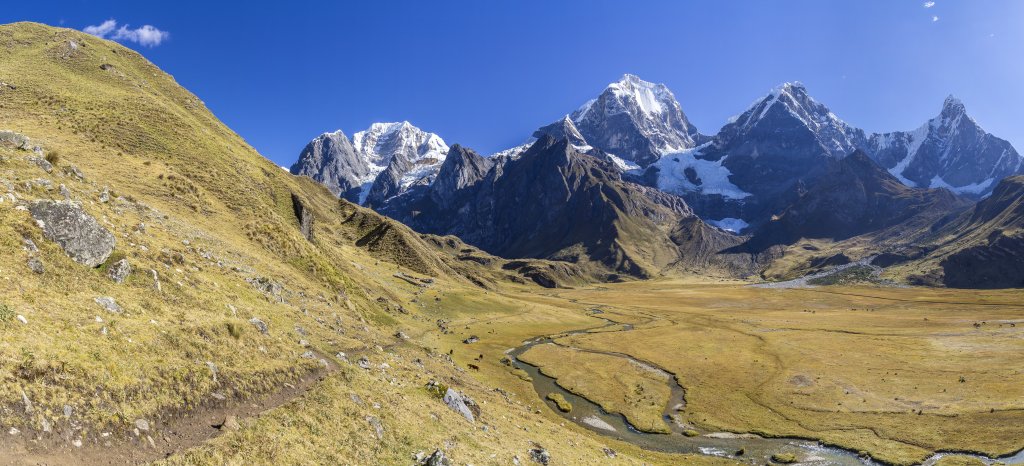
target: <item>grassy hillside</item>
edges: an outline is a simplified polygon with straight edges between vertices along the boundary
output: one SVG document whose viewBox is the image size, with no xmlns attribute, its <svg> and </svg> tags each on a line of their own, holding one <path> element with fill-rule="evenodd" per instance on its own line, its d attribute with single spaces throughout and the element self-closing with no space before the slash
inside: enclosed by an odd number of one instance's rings
<svg viewBox="0 0 1024 466">
<path fill-rule="evenodd" d="M 588 464 L 606 457 L 605 441 L 557 426 L 561 418 L 536 408 L 530 386 L 501 367 L 498 353 L 483 363 L 479 376 L 470 376 L 445 353 L 445 347 L 423 347 L 438 332 L 437 319 L 471 322 L 478 311 L 516 317 L 527 305 L 503 292 L 537 288 L 523 272 L 546 274 L 561 283 L 578 283 L 585 278 L 571 267 L 539 261 L 512 265 L 448 238 L 421 237 L 405 227 L 340 200 L 310 180 L 293 177 L 264 158 L 215 118 L 198 99 L 133 50 L 71 30 L 22 23 L 0 26 L 0 128 L 0 174 L 0 356 L 0 423 L 11 432 L 0 441 L 0 461 L 17 464 L 138 462 L 166 457 L 174 464 L 409 463 L 416 452 L 441 448 L 459 462 L 506 463 L 541 443 L 559 463 Z M 27 208 L 36 200 L 74 200 L 117 239 L 113 254 L 97 269 L 78 264 L 46 236 Z M 424 387 L 431 378 L 466 392 L 483 407 L 483 416 L 472 425 L 447 408 Z M 530 304 L 552 326 L 583 325 L 580 310 Z M 679 460 L 614 444 L 626 462 L 667 462 Z M 311 239 L 302 235 L 293 197 L 314 216 Z M 111 267 L 126 258 L 133 271 L 122 284 L 108 278 Z M 107 310 L 96 298 L 111 298 L 120 310 Z M 369 370 L 353 364 L 361 355 L 367 357 Z"/>
</svg>

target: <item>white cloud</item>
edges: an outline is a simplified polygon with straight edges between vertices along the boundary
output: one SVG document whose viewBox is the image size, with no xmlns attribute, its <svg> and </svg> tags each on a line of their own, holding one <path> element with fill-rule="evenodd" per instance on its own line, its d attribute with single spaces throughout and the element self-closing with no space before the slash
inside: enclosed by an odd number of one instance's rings
<svg viewBox="0 0 1024 466">
<path fill-rule="evenodd" d="M 130 29 L 128 25 L 122 25 L 119 29 L 117 26 L 117 21 L 113 19 L 109 19 L 96 26 L 91 25 L 84 28 L 83 31 L 89 34 L 102 38 L 137 43 L 143 46 L 152 47 L 160 45 L 164 40 L 168 39 L 170 34 L 155 27 L 150 25 L 144 25 L 138 28 Z"/>
<path fill-rule="evenodd" d="M 927 1 L 923 3 L 924 8 L 930 8 L 934 7 L 936 3 L 933 1 Z"/>
<path fill-rule="evenodd" d="M 89 34 L 99 37 L 104 38 L 117 27 L 117 23 L 114 19 L 109 19 L 97 26 L 93 26 L 91 25 L 84 28 L 83 31 Z"/>
<path fill-rule="evenodd" d="M 939 17 L 937 16 L 932 16 L 932 22 L 936 22 L 939 21 Z"/>
</svg>

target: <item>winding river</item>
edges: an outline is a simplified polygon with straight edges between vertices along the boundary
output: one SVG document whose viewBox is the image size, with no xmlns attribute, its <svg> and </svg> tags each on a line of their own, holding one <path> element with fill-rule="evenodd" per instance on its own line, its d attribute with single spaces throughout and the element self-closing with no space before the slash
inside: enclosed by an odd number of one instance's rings
<svg viewBox="0 0 1024 466">
<path fill-rule="evenodd" d="M 649 361 L 638 360 L 626 354 L 571 347 L 573 349 L 623 358 L 663 373 L 671 390 L 669 401 L 663 411 L 663 419 L 671 430 L 670 434 L 647 433 L 634 428 L 622 414 L 608 412 L 590 400 L 570 392 L 557 384 L 556 379 L 543 374 L 539 368 L 520 360 L 519 356 L 535 345 L 550 343 L 567 346 L 554 340 L 565 337 L 596 332 L 613 331 L 624 332 L 632 330 L 632 326 L 593 315 L 609 323 L 600 327 L 563 333 L 527 340 L 521 346 L 507 351 L 513 365 L 528 373 L 537 394 L 555 413 L 591 431 L 650 450 L 674 453 L 700 454 L 724 457 L 753 464 L 769 464 L 773 454 L 793 453 L 802 465 L 835 465 L 839 466 L 882 465 L 878 462 L 842 448 L 824 445 L 817 441 L 792 438 L 768 438 L 750 434 L 739 434 L 723 432 L 701 432 L 699 436 L 687 437 L 682 430 L 669 416 L 685 407 L 685 392 L 673 375 Z M 1024 449 L 1013 456 L 994 459 L 976 455 L 969 455 L 989 464 L 1024 465 Z M 549 393 L 558 393 L 573 405 L 569 414 L 559 411 L 552 401 L 545 399 Z M 923 466 L 934 465 L 946 453 L 938 453 L 924 461 Z M 609 330 L 617 326 L 619 330 Z"/>
</svg>

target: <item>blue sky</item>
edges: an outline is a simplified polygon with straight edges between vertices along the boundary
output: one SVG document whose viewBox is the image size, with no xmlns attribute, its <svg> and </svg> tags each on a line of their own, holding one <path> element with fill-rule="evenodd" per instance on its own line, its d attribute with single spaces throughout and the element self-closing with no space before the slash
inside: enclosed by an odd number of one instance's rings
<svg viewBox="0 0 1024 466">
<path fill-rule="evenodd" d="M 850 123 L 870 131 L 911 130 L 938 113 L 945 95 L 956 94 L 983 128 L 1024 148 L 1024 2 L 1008 0 L 934 0 L 934 6 L 915 0 L 660 1 L 548 0 L 257 2 L 61 1 L 36 0 L 6 5 L 0 12 L 2 22 L 29 20 L 80 29 L 114 19 L 119 25 L 107 33 L 141 52 L 206 102 L 211 110 L 263 154 L 282 165 L 290 165 L 307 141 L 321 132 L 340 128 L 350 135 L 376 121 L 404 120 L 486 154 L 520 143 L 537 127 L 568 113 L 626 72 L 669 85 L 694 125 L 710 134 L 774 86 L 785 81 L 803 81 L 812 95 Z"/>
</svg>

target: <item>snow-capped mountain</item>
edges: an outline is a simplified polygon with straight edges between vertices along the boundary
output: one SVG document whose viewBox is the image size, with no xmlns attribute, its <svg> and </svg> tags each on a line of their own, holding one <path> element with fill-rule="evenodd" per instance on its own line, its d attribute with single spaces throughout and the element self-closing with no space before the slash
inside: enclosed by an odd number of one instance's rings
<svg viewBox="0 0 1024 466">
<path fill-rule="evenodd" d="M 958 194 L 974 197 L 986 196 L 1003 178 L 1024 171 L 1024 160 L 1009 142 L 987 133 L 968 115 L 962 102 L 951 95 L 945 101 L 940 114 L 914 131 L 870 135 L 868 148 L 873 159 L 908 186 L 928 188 L 946 188 Z"/>
<path fill-rule="evenodd" d="M 421 130 L 407 121 L 390 123 L 374 123 L 366 130 L 355 133 L 350 142 L 340 130 L 322 134 L 309 143 L 291 169 L 292 174 L 308 176 L 324 184 L 333 192 L 351 201 L 361 204 L 379 204 L 415 185 L 432 183 L 448 152 L 448 146 L 438 135 Z"/>
<path fill-rule="evenodd" d="M 626 74 L 619 81 L 609 84 L 598 97 L 587 102 L 560 122 L 541 128 L 541 133 L 555 125 L 562 125 L 565 120 L 571 121 L 579 136 L 590 145 L 627 162 L 643 167 L 650 165 L 664 154 L 692 148 L 705 139 L 689 121 L 671 91 L 664 85 L 647 82 L 634 75 Z"/>
<path fill-rule="evenodd" d="M 821 175 L 830 161 L 843 158 L 857 150 L 862 151 L 909 187 L 946 188 L 958 194 L 976 197 L 986 196 L 1001 178 L 1024 171 L 1024 160 L 1009 143 L 985 132 L 967 115 L 962 102 L 951 97 L 946 100 L 940 115 L 914 131 L 869 135 L 843 121 L 822 104 L 811 98 L 801 83 L 786 83 L 774 89 L 724 126 L 710 141 L 697 147 L 662 157 L 648 169 L 645 178 L 663 190 L 683 196 L 705 220 L 738 219 L 751 223 L 761 223 L 778 214 L 810 182 Z"/>
<path fill-rule="evenodd" d="M 823 172 L 829 160 L 841 158 L 868 144 L 864 132 L 845 123 L 827 108 L 810 97 L 801 83 L 785 83 L 755 102 L 743 113 L 731 119 L 710 141 L 695 148 L 664 156 L 650 168 L 648 176 L 662 190 L 684 196 L 703 218 L 714 221 L 739 219 L 752 223 L 765 221 L 798 184 Z"/>
<path fill-rule="evenodd" d="M 403 192 L 415 184 L 429 185 L 437 174 L 448 152 L 448 146 L 438 135 L 423 131 L 406 121 L 397 123 L 375 123 L 367 130 L 356 133 L 353 137 L 353 145 L 373 163 L 384 168 L 377 176 L 361 204 L 371 205 L 379 205 L 388 199 Z"/>
</svg>

